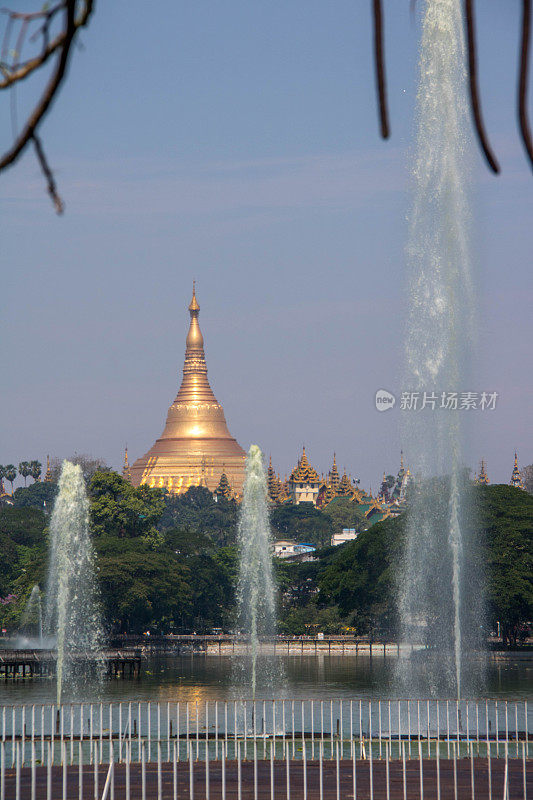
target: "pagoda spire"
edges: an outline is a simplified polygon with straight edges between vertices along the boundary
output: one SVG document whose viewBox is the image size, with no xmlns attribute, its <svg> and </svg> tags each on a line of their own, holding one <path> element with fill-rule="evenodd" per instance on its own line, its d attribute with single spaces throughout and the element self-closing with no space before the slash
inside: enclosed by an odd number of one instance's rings
<svg viewBox="0 0 533 800">
<path fill-rule="evenodd" d="M 50 462 L 50 457 L 51 456 L 47 455 L 47 464 L 46 471 L 44 479 L 45 482 L 51 482 L 52 480 L 52 476 Z"/>
<path fill-rule="evenodd" d="M 520 489 L 524 489 L 521 473 L 518 466 L 518 461 L 517 452 L 515 451 L 514 465 L 510 481 L 510 485 Z"/>
<path fill-rule="evenodd" d="M 270 500 L 274 502 L 277 500 L 281 488 L 272 465 L 272 459 L 270 454 L 269 460 L 269 464 L 267 472 L 267 477 L 268 495 Z"/>
<path fill-rule="evenodd" d="M 126 444 L 125 450 L 123 466 L 122 473 L 122 477 L 127 481 L 131 483 L 131 472 L 128 457 L 128 449 Z"/>
<path fill-rule="evenodd" d="M 227 477 L 225 470 L 225 465 L 223 465 L 223 470 L 220 477 L 219 483 L 213 493 L 218 497 L 224 496 L 228 500 L 230 500 L 232 496 L 232 491 L 231 486 Z"/>
<path fill-rule="evenodd" d="M 482 458 L 480 465 L 480 471 L 477 477 L 477 483 L 479 484 L 488 485 L 490 482 L 487 475 L 485 466 L 485 462 Z"/>
<path fill-rule="evenodd" d="M 334 493 L 334 497 L 339 493 L 340 478 L 336 462 L 336 453 L 334 453 L 333 458 L 333 463 L 332 468 L 329 473 L 329 483 Z"/>
<path fill-rule="evenodd" d="M 208 403 L 217 403 L 208 381 L 207 374 L 207 368 L 204 349 L 204 339 L 199 324 L 200 307 L 196 295 L 194 280 L 192 298 L 188 308 L 190 316 L 190 325 L 186 340 L 186 349 L 183 370 L 182 382 L 174 403 L 191 403 L 195 402 Z"/>
</svg>

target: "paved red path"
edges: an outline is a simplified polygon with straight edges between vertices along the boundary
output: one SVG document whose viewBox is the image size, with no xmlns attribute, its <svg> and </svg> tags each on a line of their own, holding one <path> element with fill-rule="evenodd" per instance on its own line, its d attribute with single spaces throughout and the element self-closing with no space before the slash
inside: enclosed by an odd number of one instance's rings
<svg viewBox="0 0 533 800">
<path fill-rule="evenodd" d="M 339 788 L 337 793 L 337 767 L 335 761 L 323 761 L 323 794 L 320 793 L 320 770 L 318 761 L 307 761 L 307 797 L 311 800 L 346 800 L 353 797 L 353 766 L 351 760 L 340 760 L 339 765 Z M 457 796 L 454 787 L 453 761 L 440 759 L 440 796 L 442 800 L 472 800 L 472 784 L 471 763 L 469 759 L 457 760 Z M 377 800 L 404 800 L 404 782 L 402 761 L 394 761 L 389 764 L 389 796 L 386 784 L 386 762 L 374 760 L 372 764 L 373 797 Z M 492 794 L 489 794 L 488 767 L 487 758 L 474 758 L 474 799 L 490 798 L 503 800 L 505 760 L 491 759 Z M 242 762 L 242 800 L 271 800 L 271 766 L 269 761 L 257 761 L 257 796 L 254 792 L 254 763 Z M 524 775 L 522 759 L 508 759 L 509 800 L 524 800 Z M 421 800 L 420 763 L 414 760 L 406 762 L 406 797 L 410 800 Z M 304 764 L 300 761 L 289 761 L 290 799 L 299 800 L 304 798 Z M 371 771 L 369 761 L 356 761 L 356 800 L 369 800 Z M 423 800 L 437 799 L 437 772 L 435 760 L 423 760 Z M 222 763 L 213 760 L 209 765 L 209 799 L 216 800 L 222 799 Z M 286 762 L 276 761 L 274 765 L 274 798 L 287 800 L 287 775 Z M 193 764 L 194 800 L 206 800 L 206 764 L 200 761 Z M 161 766 L 162 800 L 174 800 L 173 763 L 164 762 Z M 190 799 L 190 778 L 188 762 L 179 762 L 177 770 L 178 782 L 178 800 Z M 237 780 L 239 771 L 235 761 L 227 761 L 226 766 L 226 800 L 238 797 Z M 158 799 L 158 765 L 150 762 L 146 767 L 146 799 Z M 142 772 L 139 763 L 133 763 L 130 768 L 131 800 L 142 800 Z M 85 766 L 83 770 L 83 800 L 95 800 L 94 766 Z M 79 800 L 78 766 L 68 766 L 66 799 Z M 115 800 L 126 798 L 126 765 L 115 763 Z M 51 770 L 52 800 L 61 800 L 63 796 L 63 767 L 54 765 Z M 37 767 L 35 800 L 47 800 L 47 767 Z M 20 773 L 20 800 L 31 800 L 31 769 L 25 766 Z M 16 800 L 16 771 L 9 768 L 5 778 L 5 800 Z M 527 796 L 533 800 L 533 761 L 526 763 Z M 97 796 L 101 798 L 108 767 L 104 764 L 99 766 Z"/>
</svg>

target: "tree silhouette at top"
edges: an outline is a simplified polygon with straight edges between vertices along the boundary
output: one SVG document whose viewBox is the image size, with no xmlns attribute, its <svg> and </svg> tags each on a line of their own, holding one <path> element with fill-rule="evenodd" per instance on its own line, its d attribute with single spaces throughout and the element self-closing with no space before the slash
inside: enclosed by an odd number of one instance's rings
<svg viewBox="0 0 533 800">
<path fill-rule="evenodd" d="M 30 462 L 24 461 L 19 463 L 18 470 L 19 474 L 24 478 L 24 485 L 27 486 L 27 478 L 31 473 L 31 469 Z"/>
<path fill-rule="evenodd" d="M 17 472 L 16 468 L 13 464 L 9 464 L 4 467 L 4 475 L 6 479 L 11 485 L 11 493 L 13 493 L 13 484 L 16 478 Z"/>
</svg>

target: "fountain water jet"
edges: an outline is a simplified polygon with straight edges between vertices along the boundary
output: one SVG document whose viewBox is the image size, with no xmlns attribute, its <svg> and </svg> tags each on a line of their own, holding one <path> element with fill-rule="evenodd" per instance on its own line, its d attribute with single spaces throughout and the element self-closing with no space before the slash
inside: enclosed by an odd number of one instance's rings
<svg viewBox="0 0 533 800">
<path fill-rule="evenodd" d="M 403 437 L 416 484 L 406 522 L 407 540 L 399 578 L 399 607 L 404 640 L 416 637 L 430 648 L 427 685 L 421 687 L 404 663 L 400 668 L 400 682 L 411 691 L 451 692 L 462 694 L 462 663 L 480 627 L 481 592 L 472 575 L 465 579 L 465 550 L 469 511 L 466 501 L 466 476 L 461 466 L 462 429 L 460 403 L 449 399 L 449 393 L 469 390 L 465 382 L 472 343 L 475 339 L 475 314 L 469 236 L 469 216 L 468 114 L 462 17 L 460 0 L 425 0 L 417 100 L 417 132 L 414 176 L 414 198 L 409 229 L 409 308 L 406 336 L 406 371 L 402 390 L 418 393 L 418 410 L 408 409 L 403 412 Z"/>
<path fill-rule="evenodd" d="M 80 678 L 85 682 L 89 673 L 101 679 L 103 672 L 103 650 L 104 634 L 98 605 L 94 573 L 94 554 L 89 532 L 89 503 L 86 492 L 81 467 L 64 460 L 62 467 L 50 528 L 50 555 L 45 620 L 47 632 L 56 636 L 57 658 L 57 703 L 61 701 L 64 688 L 76 689 Z"/>
<path fill-rule="evenodd" d="M 33 587 L 21 617 L 17 647 L 43 647 L 43 623 L 41 594 L 39 585 L 35 584 Z"/>
<path fill-rule="evenodd" d="M 260 636 L 273 637 L 275 634 L 275 588 L 272 564 L 272 547 L 267 499 L 267 483 L 262 453 L 258 446 L 251 445 L 246 460 L 244 490 L 238 529 L 240 556 L 240 566 L 237 598 L 240 624 L 249 637 L 251 654 L 251 681 L 252 699 L 255 695 L 258 675 L 258 660 Z"/>
</svg>

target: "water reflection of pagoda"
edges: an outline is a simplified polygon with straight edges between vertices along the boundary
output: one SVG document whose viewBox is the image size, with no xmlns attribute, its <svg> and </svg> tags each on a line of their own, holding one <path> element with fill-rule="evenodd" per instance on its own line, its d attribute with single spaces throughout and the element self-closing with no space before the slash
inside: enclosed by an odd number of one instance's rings
<svg viewBox="0 0 533 800">
<path fill-rule="evenodd" d="M 244 477 L 244 451 L 228 431 L 223 409 L 214 396 L 208 381 L 203 339 L 198 320 L 200 309 L 193 286 L 193 296 L 189 306 L 190 326 L 186 341 L 186 349 L 181 386 L 175 399 L 169 409 L 164 430 L 151 449 L 131 466 L 131 482 L 136 486 L 143 484 L 153 487 L 165 488 L 172 493 L 182 493 L 192 486 L 201 484 L 213 492 L 219 486 L 222 475 L 236 497 L 241 496 Z"/>
</svg>

